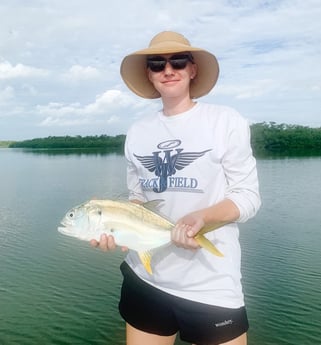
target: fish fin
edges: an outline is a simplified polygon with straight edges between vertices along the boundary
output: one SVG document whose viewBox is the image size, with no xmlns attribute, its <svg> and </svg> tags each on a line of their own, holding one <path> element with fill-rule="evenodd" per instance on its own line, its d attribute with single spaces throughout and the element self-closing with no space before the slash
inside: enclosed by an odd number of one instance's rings
<svg viewBox="0 0 321 345">
<path fill-rule="evenodd" d="M 217 256 L 221 257 L 225 256 L 214 246 L 214 244 L 203 235 L 199 234 L 197 234 L 194 238 L 199 245 L 203 248 L 207 250 L 211 253 Z"/>
<path fill-rule="evenodd" d="M 149 201 L 148 201 L 141 204 L 143 207 L 149 210 L 154 212 L 158 211 L 159 208 L 161 203 L 165 202 L 164 201 L 163 199 L 157 199 Z"/>
<path fill-rule="evenodd" d="M 230 222 L 217 222 L 219 223 L 214 223 L 203 227 L 198 233 L 197 235 L 203 235 L 207 233 L 217 229 L 229 223 Z"/>
<path fill-rule="evenodd" d="M 163 218 L 170 223 L 173 227 L 175 223 L 160 211 L 161 204 L 166 200 L 160 199 L 154 199 L 140 204 L 141 206 Z"/>
<path fill-rule="evenodd" d="M 151 253 L 148 251 L 144 252 L 139 252 L 138 254 L 141 261 L 144 267 L 148 273 L 152 275 L 153 274 L 151 266 Z"/>
</svg>

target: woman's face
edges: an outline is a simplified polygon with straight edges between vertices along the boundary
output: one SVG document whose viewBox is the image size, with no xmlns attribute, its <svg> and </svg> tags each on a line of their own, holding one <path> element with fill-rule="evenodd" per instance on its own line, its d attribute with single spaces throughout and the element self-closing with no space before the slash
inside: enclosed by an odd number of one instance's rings
<svg viewBox="0 0 321 345">
<path fill-rule="evenodd" d="M 156 90 L 160 93 L 162 98 L 183 97 L 189 96 L 190 88 L 190 83 L 193 78 L 195 78 L 197 71 L 197 65 L 189 61 L 187 62 L 186 67 L 181 69 L 177 69 L 173 68 L 171 64 L 167 61 L 165 67 L 162 71 L 154 72 L 148 67 L 148 75 L 149 79 L 153 84 Z M 168 59 L 174 55 L 177 56 L 180 54 L 168 54 L 164 55 L 160 55 L 157 57 L 162 57 Z"/>
</svg>

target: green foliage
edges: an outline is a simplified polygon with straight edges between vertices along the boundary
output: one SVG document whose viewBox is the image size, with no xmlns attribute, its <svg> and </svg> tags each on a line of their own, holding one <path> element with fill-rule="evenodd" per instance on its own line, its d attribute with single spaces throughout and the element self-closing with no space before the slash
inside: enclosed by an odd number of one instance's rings
<svg viewBox="0 0 321 345">
<path fill-rule="evenodd" d="M 289 154 L 294 153 L 307 154 L 312 153 L 321 155 L 321 128 L 313 128 L 297 125 L 277 124 L 273 122 L 268 123 L 264 122 L 251 125 L 251 138 L 253 150 L 255 154 L 266 153 L 285 153 Z"/>
<path fill-rule="evenodd" d="M 12 141 L 0 141 L 0 148 L 8 148 L 8 147 L 15 142 Z"/>
<path fill-rule="evenodd" d="M 258 156 L 262 155 L 279 154 L 321 155 L 321 128 L 312 128 L 298 125 L 278 124 L 274 122 L 264 122 L 251 125 L 251 142 L 254 154 Z M 125 135 L 110 136 L 104 135 L 99 136 L 52 136 L 45 138 L 39 138 L 17 142 L 8 143 L 5 145 L 14 148 L 47 149 L 105 149 L 111 151 L 123 152 L 125 139 Z"/>
<path fill-rule="evenodd" d="M 118 135 L 113 137 L 105 135 L 99 136 L 88 136 L 84 137 L 80 136 L 52 136 L 45 138 L 37 138 L 13 143 L 8 147 L 15 148 L 20 148 L 43 149 L 74 149 L 78 148 L 85 149 L 101 149 L 118 150 L 123 148 L 125 140 L 125 135 Z"/>
</svg>

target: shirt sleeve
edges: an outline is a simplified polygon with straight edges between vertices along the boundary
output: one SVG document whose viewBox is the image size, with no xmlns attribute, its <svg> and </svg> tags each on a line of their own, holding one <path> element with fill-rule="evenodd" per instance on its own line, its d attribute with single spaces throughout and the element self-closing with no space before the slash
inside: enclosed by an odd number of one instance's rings
<svg viewBox="0 0 321 345">
<path fill-rule="evenodd" d="M 256 164 L 256 161 L 252 153 L 252 150 L 250 142 L 250 128 L 248 122 L 242 117 L 239 115 L 234 118 L 229 127 L 227 139 L 227 149 L 223 157 L 222 163 L 223 165 L 227 182 L 227 188 L 225 197 L 233 201 L 239 209 L 240 213 L 240 217 L 237 221 L 241 223 L 245 222 L 256 214 L 261 205 L 261 200 L 259 192 L 259 187 Z"/>
</svg>

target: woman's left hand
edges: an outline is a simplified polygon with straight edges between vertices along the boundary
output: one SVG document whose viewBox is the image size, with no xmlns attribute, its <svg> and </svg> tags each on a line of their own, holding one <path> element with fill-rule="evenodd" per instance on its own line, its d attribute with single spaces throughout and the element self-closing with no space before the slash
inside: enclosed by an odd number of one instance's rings
<svg viewBox="0 0 321 345">
<path fill-rule="evenodd" d="M 192 249 L 194 250 L 200 247 L 196 241 L 195 241 L 194 237 L 202 228 L 205 224 L 202 216 L 200 212 L 193 212 L 181 218 L 176 224 L 171 233 L 171 240 L 176 246 L 181 247 L 187 249 Z"/>
</svg>

